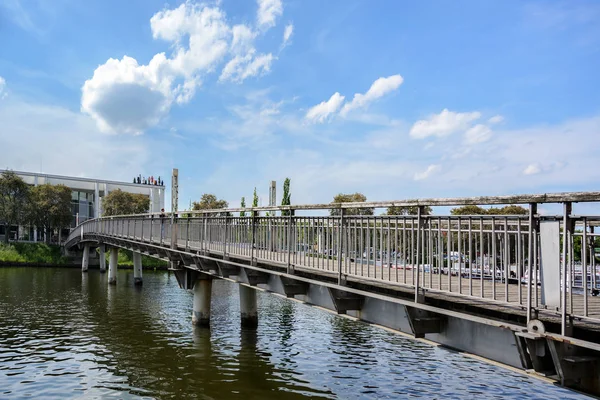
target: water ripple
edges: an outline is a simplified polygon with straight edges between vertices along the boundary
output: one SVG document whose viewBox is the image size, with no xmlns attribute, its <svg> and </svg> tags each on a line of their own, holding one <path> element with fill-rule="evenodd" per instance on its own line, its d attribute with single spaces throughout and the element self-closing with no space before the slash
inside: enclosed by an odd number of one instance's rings
<svg viewBox="0 0 600 400">
<path fill-rule="evenodd" d="M 145 272 L 143 289 L 134 287 L 131 271 L 119 271 L 117 287 L 107 285 L 107 277 L 94 270 L 83 276 L 78 270 L 50 269 L 0 268 L 0 398 L 34 398 L 55 399 L 78 398 L 173 399 L 186 398 L 209 399 L 262 399 L 335 398 L 352 399 L 375 398 L 520 398 L 575 399 L 583 396 L 522 375 L 468 358 L 458 353 L 405 338 L 360 322 L 352 321 L 300 304 L 263 293 L 259 294 L 259 326 L 257 331 L 241 330 L 239 322 L 239 301 L 236 285 L 220 280 L 213 284 L 212 329 L 193 328 L 190 319 L 192 295 L 178 288 L 174 275 Z"/>
</svg>

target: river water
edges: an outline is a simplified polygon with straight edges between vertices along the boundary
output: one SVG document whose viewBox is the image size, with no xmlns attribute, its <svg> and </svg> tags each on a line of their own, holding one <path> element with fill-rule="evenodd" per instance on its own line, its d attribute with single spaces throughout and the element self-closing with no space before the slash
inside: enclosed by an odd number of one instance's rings
<svg viewBox="0 0 600 400">
<path fill-rule="evenodd" d="M 191 324 L 192 294 L 178 288 L 175 277 L 165 272 L 144 272 L 144 288 L 134 288 L 132 271 L 119 271 L 117 287 L 107 286 L 107 276 L 94 269 L 84 275 L 78 269 L 0 268 L 0 399 L 37 398 L 49 399 L 98 398 L 298 399 L 303 398 L 377 399 L 394 398 L 513 398 L 574 399 L 587 397 L 531 377 L 481 362 L 441 347 L 433 346 L 356 321 L 337 316 L 322 310 L 264 293 L 259 293 L 259 328 L 255 331 L 242 330 L 239 325 L 239 301 L 236 285 L 225 281 L 214 281 L 211 329 L 194 328 Z"/>
</svg>

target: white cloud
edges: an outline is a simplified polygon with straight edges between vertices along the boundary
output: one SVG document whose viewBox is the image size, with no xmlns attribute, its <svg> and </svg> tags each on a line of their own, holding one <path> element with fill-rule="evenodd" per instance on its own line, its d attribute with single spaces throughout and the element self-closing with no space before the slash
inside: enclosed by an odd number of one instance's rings
<svg viewBox="0 0 600 400">
<path fill-rule="evenodd" d="M 0 146 L 3 150 L 2 164 L 1 168 L 37 172 L 41 170 L 46 173 L 88 177 L 129 182 L 135 174 L 152 171 L 155 175 L 167 176 L 171 164 L 165 161 L 165 157 L 169 157 L 171 150 L 169 142 L 157 142 L 154 138 L 134 136 L 116 136 L 107 140 L 105 135 L 99 131 L 93 119 L 86 115 L 57 106 L 27 103 L 9 98 L 0 109 Z M 77 151 L 70 151 L 76 142 Z"/>
<path fill-rule="evenodd" d="M 249 77 L 256 76 L 270 72 L 271 64 L 274 59 L 276 59 L 271 53 L 255 55 L 253 50 L 244 56 L 236 56 L 225 65 L 219 78 L 219 81 L 230 81 L 240 83 Z"/>
<path fill-rule="evenodd" d="M 488 126 L 481 124 L 477 124 L 466 131 L 464 136 L 464 140 L 466 144 L 475 144 L 484 142 L 489 140 L 492 136 L 492 130 Z"/>
<path fill-rule="evenodd" d="M 439 165 L 435 165 L 431 164 L 433 165 L 429 165 L 425 171 L 415 173 L 414 176 L 414 180 L 419 181 L 417 180 L 422 180 L 426 179 L 434 172 L 438 170 L 440 166 Z"/>
<path fill-rule="evenodd" d="M 220 81 L 242 82 L 246 78 L 268 73 L 275 58 L 272 54 L 257 53 L 253 43 L 258 33 L 245 25 L 228 26 L 225 13 L 221 9 L 187 1 L 176 8 L 159 11 L 150 20 L 153 38 L 168 41 L 172 47 L 172 54 L 168 56 L 163 53 L 156 54 L 147 65 L 140 64 L 133 58 L 125 56 L 120 60 L 111 58 L 95 70 L 93 76 L 85 82 L 82 88 L 81 111 L 93 117 L 102 131 L 116 133 L 140 133 L 158 123 L 167 113 L 174 102 L 181 104 L 189 102 L 202 83 L 203 77 L 212 72 L 228 55 L 232 57 L 221 72 Z M 277 7 L 267 1 L 263 10 L 264 18 L 278 15 Z"/>
<path fill-rule="evenodd" d="M 439 114 L 431 115 L 428 119 L 417 121 L 410 130 L 410 136 L 414 138 L 421 139 L 431 136 L 436 136 L 440 137 L 452 134 L 458 131 L 467 129 L 471 123 L 481 117 L 481 112 L 456 113 L 445 109 Z"/>
<path fill-rule="evenodd" d="M 526 175 L 533 175 L 537 174 L 541 172 L 541 169 L 539 165 L 537 164 L 530 164 L 523 170 L 523 174 Z"/>
<path fill-rule="evenodd" d="M 6 87 L 6 83 L 5 79 L 1 76 L 0 77 L 0 99 L 2 99 L 6 97 L 7 95 Z"/>
<path fill-rule="evenodd" d="M 165 68 L 166 59 L 163 54 L 154 57 L 148 66 L 140 66 L 135 59 L 125 56 L 122 60 L 110 59 L 95 70 L 92 78 L 86 81 L 82 89 L 81 111 L 93 117 L 102 131 L 107 132 L 140 133 L 157 123 L 168 111 L 175 95 L 172 91 L 173 76 L 169 74 L 161 74 L 160 71 Z"/>
<path fill-rule="evenodd" d="M 497 124 L 502 122 L 503 120 L 504 122 L 504 117 L 501 115 L 496 115 L 490 118 L 489 118 L 488 122 L 491 124 Z"/>
<path fill-rule="evenodd" d="M 282 15 L 283 11 L 283 6 L 281 0 L 258 0 L 257 23 L 259 27 L 264 29 L 269 28 L 275 25 L 277 17 Z"/>
<path fill-rule="evenodd" d="M 294 25 L 292 24 L 288 24 L 285 28 L 283 37 L 283 41 L 281 46 L 282 48 L 288 45 L 294 30 Z"/>
<path fill-rule="evenodd" d="M 257 35 L 251 28 L 245 25 L 241 24 L 242 25 L 236 25 L 232 28 L 232 32 L 233 38 L 231 44 L 231 49 L 232 53 L 237 54 L 241 54 L 246 53 L 254 49 L 253 42 Z"/>
<path fill-rule="evenodd" d="M 336 92 L 332 95 L 328 101 L 324 101 L 319 104 L 314 106 L 307 111 L 306 115 L 306 119 L 312 122 L 317 122 L 321 123 L 325 121 L 331 114 L 335 113 L 339 109 L 343 102 L 345 97 Z"/>
<path fill-rule="evenodd" d="M 365 94 L 356 93 L 352 101 L 345 104 L 341 111 L 341 115 L 345 115 L 350 111 L 354 109 L 365 107 L 370 103 L 388 93 L 397 89 L 403 82 L 403 77 L 399 75 L 393 75 L 386 78 L 382 77 L 375 80 L 369 89 Z"/>
</svg>

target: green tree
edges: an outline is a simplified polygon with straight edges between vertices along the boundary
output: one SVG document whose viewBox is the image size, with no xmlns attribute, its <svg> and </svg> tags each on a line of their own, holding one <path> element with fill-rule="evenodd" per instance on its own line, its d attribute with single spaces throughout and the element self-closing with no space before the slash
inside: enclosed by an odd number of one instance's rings
<svg viewBox="0 0 600 400">
<path fill-rule="evenodd" d="M 222 199 L 217 199 L 216 195 L 212 194 L 208 194 L 204 193 L 199 202 L 192 202 L 192 210 L 196 211 L 203 210 L 210 210 L 223 209 L 228 208 L 229 205 L 228 202 Z M 218 213 L 214 216 L 227 216 L 229 215 L 228 211 L 223 213 Z"/>
<path fill-rule="evenodd" d="M 343 194 L 341 193 L 335 196 L 332 203 L 364 202 L 367 200 L 365 195 L 359 192 L 352 194 Z M 351 209 L 345 209 L 344 212 L 345 215 L 374 215 L 374 208 L 353 208 Z M 330 209 L 330 215 L 335 216 L 340 215 L 340 209 L 339 208 L 335 209 Z"/>
<path fill-rule="evenodd" d="M 520 206 L 514 205 L 510 205 L 499 208 L 493 207 L 487 209 L 476 205 L 467 205 L 463 206 L 454 208 L 450 211 L 452 215 L 528 215 L 528 210 Z"/>
<path fill-rule="evenodd" d="M 138 214 L 147 213 L 150 206 L 150 199 L 148 196 L 141 194 L 136 194 L 125 192 L 119 189 L 118 189 L 111 192 L 106 196 L 103 199 L 102 203 L 103 215 L 108 216 Z"/>
<path fill-rule="evenodd" d="M 500 214 L 503 215 L 528 215 L 529 211 L 525 208 L 521 206 L 515 205 L 509 205 L 505 206 L 500 209 Z"/>
<path fill-rule="evenodd" d="M 228 208 L 228 202 L 222 199 L 218 200 L 214 194 L 208 194 L 204 193 L 199 202 L 192 202 L 192 210 L 196 211 L 201 210 L 208 210 L 221 209 Z"/>
<path fill-rule="evenodd" d="M 486 209 L 476 205 L 464 205 L 466 206 L 457 207 L 450 210 L 451 215 L 487 215 L 487 211 Z"/>
<path fill-rule="evenodd" d="M 418 206 L 392 206 L 387 209 L 386 215 L 396 215 L 400 216 L 405 215 L 418 215 Z M 429 206 L 424 206 L 423 213 L 422 215 L 431 215 L 433 209 Z"/>
<path fill-rule="evenodd" d="M 10 227 L 14 225 L 21 225 L 27 223 L 27 217 L 28 203 L 30 191 L 30 187 L 17 175 L 11 171 L 5 171 L 0 176 L 0 220 L 5 224 L 5 234 L 4 239 L 6 244 L 9 241 Z"/>
<path fill-rule="evenodd" d="M 45 184 L 31 188 L 28 214 L 30 223 L 40 228 L 43 228 L 46 234 L 46 240 L 49 241 L 54 230 L 58 231 L 59 236 L 62 229 L 70 226 L 72 217 L 71 204 L 71 189 L 64 185 L 55 185 Z"/>
<path fill-rule="evenodd" d="M 287 178 L 286 178 L 284 182 L 283 189 L 282 206 L 287 206 L 291 205 L 290 181 L 290 180 L 291 179 Z M 282 210 L 281 215 L 284 216 L 289 216 L 291 212 L 290 210 Z"/>
<path fill-rule="evenodd" d="M 257 193 L 256 187 L 255 186 L 253 196 L 253 200 L 252 207 L 258 207 L 259 203 L 259 199 Z M 260 212 L 254 211 L 252 211 L 252 217 L 259 216 L 260 216 Z"/>
<path fill-rule="evenodd" d="M 246 207 L 245 198 L 246 197 L 242 197 L 241 200 L 240 206 L 241 208 L 245 208 Z M 240 217 L 245 217 L 246 213 L 244 209 L 243 211 L 240 211 Z"/>
</svg>

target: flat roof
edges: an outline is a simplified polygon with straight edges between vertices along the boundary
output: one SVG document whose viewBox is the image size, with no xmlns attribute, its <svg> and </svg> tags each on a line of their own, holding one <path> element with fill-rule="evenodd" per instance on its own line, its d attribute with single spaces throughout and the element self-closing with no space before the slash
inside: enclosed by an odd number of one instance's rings
<svg viewBox="0 0 600 400">
<path fill-rule="evenodd" d="M 118 185 L 125 185 L 139 187 L 155 187 L 164 188 L 164 185 L 145 184 L 141 183 L 139 184 L 131 182 L 115 181 L 92 178 L 86 178 L 69 176 L 55 175 L 43 173 L 38 173 L 28 172 L 13 170 L 8 170 L 0 169 L 0 173 L 7 171 L 11 171 L 18 175 L 22 175 L 34 177 L 43 177 L 53 179 L 57 179 L 70 180 L 82 182 L 94 182 L 111 184 Z"/>
</svg>

